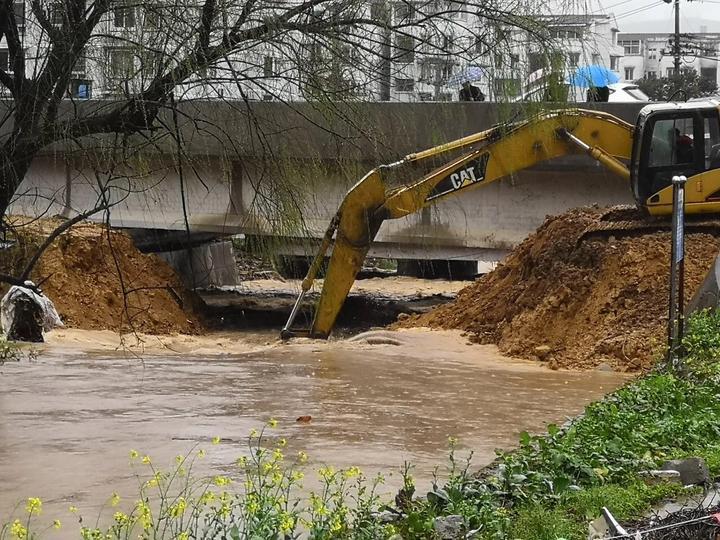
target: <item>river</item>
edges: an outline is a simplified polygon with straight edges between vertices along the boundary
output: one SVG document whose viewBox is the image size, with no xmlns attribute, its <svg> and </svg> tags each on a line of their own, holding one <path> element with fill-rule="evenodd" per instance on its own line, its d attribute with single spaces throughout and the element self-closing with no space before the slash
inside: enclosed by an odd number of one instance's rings
<svg viewBox="0 0 720 540">
<path fill-rule="evenodd" d="M 68 506 L 76 505 L 85 516 L 96 517 L 113 491 L 132 501 L 139 483 L 128 461 L 131 448 L 150 456 L 159 467 L 171 464 L 175 455 L 203 447 L 208 457 L 198 462 L 196 473 L 234 475 L 234 460 L 247 451 L 246 438 L 252 428 L 260 428 L 272 417 L 279 421 L 271 436 L 288 439 L 288 452 L 304 451 L 311 457 L 306 467 L 310 472 L 324 464 L 340 467 L 358 466 L 370 475 L 381 470 L 388 477 L 384 490 L 389 493 L 400 485 L 399 469 L 405 460 L 413 462 L 420 487 L 427 487 L 435 467 L 444 465 L 449 435 L 459 439 L 460 452 L 475 451 L 474 464 L 478 467 L 494 459 L 494 449 L 513 447 L 521 430 L 539 431 L 549 422 L 560 422 L 580 412 L 584 406 L 628 380 L 621 373 L 552 371 L 541 366 L 502 357 L 493 346 L 468 345 L 458 333 L 419 331 L 396 332 L 379 344 L 356 341 L 276 343 L 266 334 L 203 336 L 193 346 L 148 349 L 142 354 L 116 350 L 91 334 L 64 335 L 41 348 L 36 358 L 0 366 L 0 523 L 5 522 L 18 502 L 34 495 L 44 500 L 43 520 L 57 517 L 69 523 Z M 313 417 L 310 423 L 295 422 L 303 414 Z M 72 527 L 51 537 L 68 537 Z M 210 444 L 215 436 L 223 438 L 219 445 Z"/>
</svg>

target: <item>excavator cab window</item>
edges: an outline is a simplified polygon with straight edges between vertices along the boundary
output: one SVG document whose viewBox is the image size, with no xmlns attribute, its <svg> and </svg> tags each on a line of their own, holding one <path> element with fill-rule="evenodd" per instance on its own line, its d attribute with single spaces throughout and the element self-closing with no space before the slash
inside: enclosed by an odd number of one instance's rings
<svg viewBox="0 0 720 540">
<path fill-rule="evenodd" d="M 712 168 L 720 167 L 720 132 L 716 109 L 702 111 L 660 111 L 651 116 L 645 125 L 643 137 L 643 150 L 640 157 L 639 178 L 640 195 L 644 199 L 671 185 L 671 178 L 676 175 L 691 176 Z"/>
</svg>

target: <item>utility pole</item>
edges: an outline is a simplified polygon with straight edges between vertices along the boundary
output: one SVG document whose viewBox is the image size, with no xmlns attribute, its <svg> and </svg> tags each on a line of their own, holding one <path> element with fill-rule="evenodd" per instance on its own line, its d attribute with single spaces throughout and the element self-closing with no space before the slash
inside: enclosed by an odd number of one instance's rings
<svg viewBox="0 0 720 540">
<path fill-rule="evenodd" d="M 680 38 L 680 0 L 674 0 L 675 27 L 674 36 L 673 54 L 674 56 L 674 67 L 675 77 L 679 77 L 680 73 L 680 59 L 681 55 Z M 673 0 L 662 0 L 668 4 L 673 3 Z"/>
<path fill-rule="evenodd" d="M 675 25 L 674 48 L 674 69 L 676 78 L 679 78 L 680 74 L 680 55 L 681 51 L 680 44 L 680 0 L 675 0 L 675 6 L 674 4 L 675 14 Z"/>
</svg>

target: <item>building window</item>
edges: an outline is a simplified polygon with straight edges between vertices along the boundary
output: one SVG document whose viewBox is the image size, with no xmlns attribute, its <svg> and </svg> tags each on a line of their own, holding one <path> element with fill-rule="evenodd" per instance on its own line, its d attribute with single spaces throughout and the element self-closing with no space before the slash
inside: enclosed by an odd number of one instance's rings
<svg viewBox="0 0 720 540">
<path fill-rule="evenodd" d="M 151 5 L 146 5 L 144 8 L 144 24 L 146 28 L 155 29 L 159 28 L 161 24 L 161 6 L 153 4 Z"/>
<path fill-rule="evenodd" d="M 568 65 L 571 67 L 577 67 L 579 63 L 580 53 L 578 52 L 572 52 L 568 54 Z"/>
<path fill-rule="evenodd" d="M 634 80 L 634 67 L 625 67 L 624 70 L 625 80 Z"/>
<path fill-rule="evenodd" d="M 527 56 L 528 58 L 528 62 L 529 70 L 531 73 L 540 69 L 546 67 L 546 60 L 545 56 L 541 53 L 537 52 L 529 52 Z"/>
<path fill-rule="evenodd" d="M 601 65 L 602 63 L 601 57 L 600 54 L 596 53 L 593 53 L 592 56 L 592 65 Z"/>
<path fill-rule="evenodd" d="M 485 47 L 485 43 L 482 36 L 477 36 L 475 37 L 474 48 L 474 52 L 480 54 L 484 53 Z"/>
<path fill-rule="evenodd" d="M 624 48 L 624 55 L 640 55 L 640 40 L 621 40 L 617 43 Z"/>
<path fill-rule="evenodd" d="M 655 71 L 649 71 L 647 72 L 646 73 L 646 78 L 652 80 L 657 79 L 657 72 Z"/>
<path fill-rule="evenodd" d="M 401 92 L 410 92 L 414 91 L 414 80 L 407 78 L 395 78 L 395 87 L 396 91 Z"/>
<path fill-rule="evenodd" d="M 550 34 L 551 38 L 558 39 L 578 39 L 582 38 L 583 34 L 583 29 L 579 28 L 555 28 L 550 30 Z"/>
<path fill-rule="evenodd" d="M 717 68 L 713 67 L 714 68 L 701 68 L 700 70 L 700 74 L 701 78 L 714 82 L 717 80 Z"/>
<path fill-rule="evenodd" d="M 128 79 L 133 75 L 134 69 L 134 57 L 131 49 L 125 48 L 107 49 L 108 67 L 108 76 L 112 79 Z"/>
<path fill-rule="evenodd" d="M 619 61 L 620 57 L 616 56 L 611 56 L 610 59 L 610 69 L 613 71 L 618 71 L 619 69 Z"/>
<path fill-rule="evenodd" d="M 92 81 L 87 80 L 83 79 L 72 79 L 69 84 L 68 93 L 71 98 L 82 99 L 90 99 L 92 96 Z"/>
<path fill-rule="evenodd" d="M 520 79 L 504 78 L 493 79 L 493 87 L 495 98 L 510 98 L 520 95 L 521 85 Z"/>
<path fill-rule="evenodd" d="M 271 56 L 265 56 L 263 63 L 263 76 L 266 78 L 271 78 L 276 76 L 275 65 L 275 59 Z"/>
<path fill-rule="evenodd" d="M 674 68 L 667 68 L 666 75 L 668 77 L 674 77 L 675 73 L 675 72 Z"/>
<path fill-rule="evenodd" d="M 17 27 L 23 32 L 25 25 L 25 2 L 13 2 L 13 11 Z"/>
<path fill-rule="evenodd" d="M 58 27 L 62 26 L 64 18 L 64 14 L 65 10 L 63 4 L 55 2 L 50 5 L 49 10 L 49 17 L 50 23 L 54 26 Z"/>
<path fill-rule="evenodd" d="M 3 49 L 1 50 L 0 51 L 0 69 L 6 72 L 10 72 L 9 52 L 7 49 Z"/>
<path fill-rule="evenodd" d="M 408 3 L 402 2 L 394 5 L 393 11 L 394 15 L 395 22 L 410 22 L 413 18 L 414 12 L 413 7 Z"/>
<path fill-rule="evenodd" d="M 84 74 L 86 71 L 86 60 L 85 56 L 81 54 L 77 59 L 74 66 L 73 67 L 72 71 L 73 73 Z"/>
<path fill-rule="evenodd" d="M 135 6 L 120 5 L 113 9 L 114 21 L 114 28 L 134 28 L 136 23 L 135 16 Z"/>
<path fill-rule="evenodd" d="M 405 64 L 414 62 L 415 50 L 415 42 L 413 36 L 405 35 L 398 35 L 395 40 L 395 62 Z"/>
</svg>

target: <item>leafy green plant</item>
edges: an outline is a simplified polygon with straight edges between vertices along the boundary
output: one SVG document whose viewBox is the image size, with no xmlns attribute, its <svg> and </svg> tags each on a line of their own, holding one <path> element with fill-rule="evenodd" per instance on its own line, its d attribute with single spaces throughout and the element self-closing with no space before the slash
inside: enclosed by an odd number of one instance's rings
<svg viewBox="0 0 720 540">
<path fill-rule="evenodd" d="M 0 333 L 0 365 L 1 365 L 8 361 L 19 361 L 21 354 L 19 347 L 14 343 L 9 341 Z"/>
</svg>

